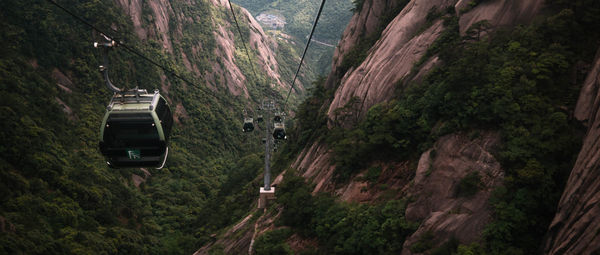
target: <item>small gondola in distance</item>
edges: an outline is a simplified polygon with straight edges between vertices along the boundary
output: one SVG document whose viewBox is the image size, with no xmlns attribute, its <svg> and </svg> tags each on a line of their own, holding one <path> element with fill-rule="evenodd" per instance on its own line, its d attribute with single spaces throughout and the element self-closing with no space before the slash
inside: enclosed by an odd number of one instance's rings
<svg viewBox="0 0 600 255">
<path fill-rule="evenodd" d="M 246 117 L 245 119 L 244 117 L 244 122 L 242 130 L 244 132 L 252 132 L 254 130 L 254 126 L 253 119 L 252 117 Z"/>
<path fill-rule="evenodd" d="M 275 122 L 274 125 L 273 134 L 273 138 L 279 140 L 286 140 L 287 138 L 285 130 L 285 126 L 283 122 Z"/>
</svg>

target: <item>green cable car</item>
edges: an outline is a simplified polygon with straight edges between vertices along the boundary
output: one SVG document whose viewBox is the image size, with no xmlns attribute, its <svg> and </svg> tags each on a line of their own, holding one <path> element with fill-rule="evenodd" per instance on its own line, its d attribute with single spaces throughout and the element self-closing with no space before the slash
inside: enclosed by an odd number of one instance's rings
<svg viewBox="0 0 600 255">
<path fill-rule="evenodd" d="M 115 93 L 108 107 L 101 126 L 99 147 L 109 166 L 113 168 L 138 167 L 154 167 L 159 169 L 164 166 L 168 153 L 168 143 L 171 130 L 173 124 L 172 113 L 164 97 L 161 96 L 157 90 L 153 93 L 147 93 L 146 90 L 135 89 L 128 91 Z"/>
<path fill-rule="evenodd" d="M 100 67 L 106 85 L 114 94 L 103 119 L 100 131 L 99 149 L 105 158 L 108 165 L 113 168 L 140 167 L 154 167 L 159 169 L 164 167 L 168 153 L 168 143 L 173 121 L 172 113 L 166 100 L 155 89 L 154 93 L 149 93 L 144 89 L 123 90 L 115 86 L 110 80 L 108 72 L 108 51 L 117 45 L 116 41 L 110 40 L 103 43 L 94 42 L 94 47 L 103 49 L 103 63 Z"/>
<path fill-rule="evenodd" d="M 287 138 L 285 131 L 285 127 L 283 122 L 275 122 L 274 125 L 273 136 L 275 139 L 282 140 L 286 140 Z"/>
<path fill-rule="evenodd" d="M 242 131 L 245 132 L 252 132 L 254 129 L 253 118 L 251 117 L 246 117 L 245 119 L 244 117 L 244 122 Z"/>
</svg>

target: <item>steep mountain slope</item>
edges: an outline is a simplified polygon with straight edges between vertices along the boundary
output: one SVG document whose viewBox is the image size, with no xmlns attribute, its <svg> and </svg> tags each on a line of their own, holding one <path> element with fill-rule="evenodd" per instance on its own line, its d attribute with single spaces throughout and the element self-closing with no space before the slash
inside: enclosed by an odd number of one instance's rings
<svg viewBox="0 0 600 255">
<path fill-rule="evenodd" d="M 237 96 L 243 94 L 246 98 L 250 97 L 247 86 L 253 83 L 270 84 L 283 90 L 289 88 L 281 78 L 278 70 L 279 64 L 275 58 L 274 50 L 278 48 L 277 44 L 266 35 L 260 26 L 247 11 L 236 7 L 241 24 L 252 53 L 252 61 L 257 63 L 260 74 L 266 73 L 267 77 L 253 77 L 254 83 L 245 73 L 253 74 L 247 70 L 242 71 L 238 65 L 244 64 L 246 68 L 251 69 L 241 46 L 242 42 L 235 28 L 231 14 L 226 11 L 230 8 L 228 1 L 211 1 L 217 9 L 209 10 L 204 13 L 186 13 L 186 9 L 179 9 L 186 6 L 176 2 L 172 4 L 168 1 L 151 1 L 145 4 L 138 0 L 127 1 L 123 0 L 118 2 L 131 18 L 137 35 L 141 40 L 154 39 L 161 42 L 163 49 L 172 54 L 176 51 L 175 55 L 184 65 L 189 72 L 193 73 L 198 77 L 206 77 L 207 82 L 214 88 L 225 84 L 231 94 Z M 209 31 L 215 26 L 211 41 L 198 40 L 196 33 Z M 151 15 L 154 19 L 144 22 L 140 16 L 144 11 Z M 199 15 L 210 16 L 210 24 L 206 24 Z M 202 68 L 197 65 L 207 62 L 211 62 L 210 66 Z M 212 52 L 206 50 L 217 46 Z M 143 23 L 148 23 L 145 28 L 141 27 Z"/>
<path fill-rule="evenodd" d="M 398 1 L 367 1 L 362 12 L 354 16 L 345 32 L 334 62 L 333 70 L 328 78 L 326 88 L 336 88 L 335 97 L 329 108 L 328 114 L 330 119 L 335 119 L 335 110 L 342 107 L 348 103 L 352 97 L 358 97 L 361 102 L 359 108 L 363 117 L 371 106 L 377 103 L 388 100 L 394 95 L 393 91 L 398 82 L 406 78 L 411 79 L 416 77 L 408 77 L 412 70 L 414 64 L 421 60 L 429 48 L 442 32 L 444 28 L 442 20 L 436 19 L 436 15 L 441 15 L 443 11 L 453 7 L 458 13 L 468 1 L 410 1 L 402 10 L 389 24 L 382 24 L 380 17 L 396 7 Z M 511 25 L 523 20 L 531 19 L 539 9 L 541 1 L 514 2 L 506 1 L 495 1 L 484 3 L 460 16 L 459 28 L 463 34 L 474 23 L 481 20 L 488 20 L 493 26 L 506 25 Z M 387 26 L 371 49 L 358 49 L 365 37 L 377 36 L 377 30 L 383 25 Z M 439 59 L 435 57 L 425 59 L 424 68 L 420 69 L 423 74 Z M 364 60 L 347 58 L 357 58 L 353 51 L 364 50 L 369 52 Z"/>
<path fill-rule="evenodd" d="M 320 2 L 316 1 L 300 0 L 241 0 L 233 2 L 248 9 L 255 17 L 265 13 L 278 15 L 286 20 L 285 26 L 281 29 L 276 29 L 272 30 L 267 26 L 264 27 L 281 42 L 290 42 L 295 51 L 302 52 L 314 21 L 314 17 L 318 10 Z M 305 68 L 314 70 L 316 74 L 325 76 L 329 71 L 331 59 L 335 46 L 339 40 L 341 34 L 352 14 L 352 0 L 343 0 L 341 1 L 330 1 L 326 2 L 311 44 L 311 50 L 307 53 Z M 311 76 L 309 80 L 315 79 Z"/>
<path fill-rule="evenodd" d="M 597 21 L 600 17 L 598 1 L 500 1 L 373 1 L 356 1 L 361 4 L 346 30 L 333 60 L 332 71 L 326 80 L 317 81 L 311 96 L 298 109 L 295 128 L 289 132 L 295 140 L 280 152 L 278 160 L 291 164 L 279 167 L 277 203 L 267 210 L 267 217 L 276 217 L 275 224 L 264 224 L 259 212 L 251 211 L 255 216 L 237 226 L 236 231 L 222 233 L 217 240 L 228 248 L 251 248 L 258 254 L 304 252 L 311 254 L 450 254 L 537 254 L 543 248 L 552 253 L 575 252 L 592 253 L 598 250 L 595 228 L 582 228 L 594 219 L 594 166 L 596 162 L 593 127 L 581 148 L 582 128 L 578 120 L 592 119 L 597 107 L 580 108 L 594 104 L 595 96 L 593 85 L 585 85 L 576 110 L 577 96 L 587 75 L 594 81 L 596 75 L 588 66 L 600 40 Z M 252 231 L 257 236 L 253 245 L 234 243 L 236 235 L 251 236 L 245 231 Z"/>
<path fill-rule="evenodd" d="M 244 185 L 256 175 L 259 169 L 258 136 L 241 136 L 239 131 L 242 109 L 253 106 L 265 96 L 281 98 L 277 90 L 287 90 L 276 68 L 282 66 L 274 60 L 273 48 L 278 47 L 264 36 L 261 29 L 245 11 L 236 8 L 245 37 L 250 39 L 250 52 L 256 75 L 249 64 L 225 1 L 87 1 L 63 0 L 58 3 L 153 60 L 172 69 L 193 83 L 186 83 L 118 47 L 110 53 L 111 77 L 117 86 L 130 88 L 161 89 L 175 112 L 176 124 L 172 132 L 169 157 L 165 169 L 108 169 L 97 148 L 99 125 L 111 95 L 104 85 L 97 66 L 102 63 L 100 52 L 91 46 L 93 41 L 103 40 L 102 36 L 46 1 L 1 1 L 0 6 L 0 35 L 4 38 L 0 43 L 0 109 L 2 118 L 0 169 L 0 254 L 88 254 L 107 253 L 142 254 L 188 254 L 208 240 L 213 229 L 221 228 L 246 212 L 252 201 L 226 198 L 244 190 Z M 228 214 L 212 211 L 214 200 L 227 207 Z"/>
<path fill-rule="evenodd" d="M 427 48 L 431 46 L 441 34 L 444 28 L 442 20 L 435 20 L 427 21 L 427 13 L 433 10 L 443 10 L 449 7 L 460 8 L 451 1 L 410 1 L 402 10 L 387 26 L 378 40 L 368 51 L 368 55 L 362 62 L 358 62 L 359 67 L 347 69 L 342 78 L 339 77 L 339 72 L 344 70 L 346 58 L 354 56 L 352 51 L 356 51 L 364 38 L 377 33 L 377 28 L 385 25 L 382 20 L 376 17 L 385 16 L 382 11 L 397 8 L 395 1 L 366 1 L 362 11 L 354 16 L 345 33 L 334 59 L 332 71 L 324 86 L 330 89 L 335 89 L 334 96 L 330 104 L 326 103 L 328 120 L 328 126 L 334 126 L 335 122 L 355 125 L 355 120 L 363 118 L 372 106 L 394 97 L 394 92 L 398 83 L 411 74 L 425 73 L 432 68 L 432 63 L 439 62 L 438 56 L 426 56 Z M 308 172 L 328 170 L 327 178 L 316 178 L 320 182 L 331 183 L 333 176 L 334 167 L 328 168 L 315 162 L 331 162 L 322 158 L 331 158 L 328 152 L 317 143 L 311 146 L 307 146 L 297 159 L 293 167 Z M 350 106 L 353 115 L 358 114 L 357 118 L 348 119 L 342 116 L 346 110 L 344 106 Z M 418 62 L 425 63 L 420 71 L 412 70 L 414 65 Z M 475 8 L 468 13 L 479 13 L 479 7 L 487 11 L 487 4 Z M 496 1 L 496 5 L 511 5 L 515 3 L 508 1 Z M 533 11 L 523 13 L 519 18 L 531 17 Z M 358 105 L 348 102 L 354 97 L 358 98 Z M 493 14 L 500 12 L 504 8 L 494 8 Z M 318 184 L 316 191 L 321 191 Z M 374 18 L 368 15 L 374 13 Z M 530 2 L 526 4 L 537 5 Z M 337 110 L 341 107 L 344 111 Z M 416 33 L 420 29 L 424 31 Z M 468 23 L 473 23 L 471 19 Z"/>
<path fill-rule="evenodd" d="M 300 39 L 306 40 L 305 36 L 310 33 L 312 23 L 314 22 L 314 17 L 318 10 L 320 2 L 316 1 L 265 0 L 253 1 L 243 0 L 233 1 L 243 6 L 256 16 L 261 13 L 267 11 L 272 11 L 276 13 L 281 13 L 286 19 L 286 25 L 282 31 Z M 339 1 L 326 2 L 322 15 L 319 22 L 320 25 L 315 32 L 315 39 L 325 42 L 334 43 L 339 39 L 341 32 L 352 15 L 351 11 L 352 5 L 351 1 L 347 0 Z"/>
<path fill-rule="evenodd" d="M 600 240 L 598 236 L 598 218 L 600 214 L 598 210 L 598 194 L 599 190 L 597 178 L 600 161 L 598 144 L 599 128 L 599 117 L 598 113 L 600 109 L 599 101 L 600 97 L 600 57 L 598 53 L 582 88 L 575 112 L 575 117 L 587 126 L 587 131 L 582 148 L 568 181 L 564 192 L 558 205 L 557 213 L 550 226 L 545 248 L 545 254 L 577 254 L 592 253 L 600 251 Z"/>
</svg>

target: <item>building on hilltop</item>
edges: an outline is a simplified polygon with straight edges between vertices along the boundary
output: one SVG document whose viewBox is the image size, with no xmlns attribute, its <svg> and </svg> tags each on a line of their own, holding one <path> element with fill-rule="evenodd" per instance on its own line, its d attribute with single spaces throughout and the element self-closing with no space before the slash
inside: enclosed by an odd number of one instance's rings
<svg viewBox="0 0 600 255">
<path fill-rule="evenodd" d="M 271 14 L 262 13 L 256 17 L 256 21 L 257 20 L 264 25 L 272 29 L 283 29 L 286 24 L 287 24 L 284 18 Z"/>
</svg>

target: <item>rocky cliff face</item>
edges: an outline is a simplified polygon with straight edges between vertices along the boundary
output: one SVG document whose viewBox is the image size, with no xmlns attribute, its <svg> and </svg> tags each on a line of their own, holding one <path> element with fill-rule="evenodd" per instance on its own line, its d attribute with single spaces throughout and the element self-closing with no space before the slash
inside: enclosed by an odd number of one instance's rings
<svg viewBox="0 0 600 255">
<path fill-rule="evenodd" d="M 418 61 L 443 30 L 442 22 L 438 21 L 424 32 L 420 34 L 416 33 L 425 23 L 428 11 L 435 6 L 441 10 L 455 3 L 451 0 L 441 0 L 439 1 L 411 1 L 401 12 L 386 28 L 377 42 L 369 51 L 367 58 L 357 68 L 352 68 L 344 74 L 336 91 L 334 99 L 329 107 L 328 114 L 330 119 L 335 119 L 334 113 L 336 109 L 344 106 L 352 97 L 357 96 L 361 101 L 361 115 L 364 115 L 367 110 L 376 103 L 389 99 L 393 94 L 395 85 L 399 80 L 408 75 L 414 62 Z M 342 40 L 342 43 L 352 43 L 352 40 Z M 340 44 L 340 48 L 344 49 L 350 46 Z M 376 22 L 364 23 L 373 26 Z M 360 25 L 351 23 L 349 27 Z M 370 12 L 364 8 L 362 12 Z M 330 76 L 329 80 L 336 79 Z M 329 76 L 335 75 L 333 71 Z M 377 5 L 371 7 L 376 9 Z"/>
<path fill-rule="evenodd" d="M 584 140 L 583 145 L 558 206 L 556 215 L 550 226 L 546 240 L 545 253 L 550 254 L 587 254 L 600 252 L 600 139 L 600 49 L 596 56 L 595 62 L 582 88 L 575 112 L 575 117 L 586 125 L 588 129 Z"/>
<path fill-rule="evenodd" d="M 483 20 L 488 20 L 493 27 L 514 25 L 515 24 L 526 23 L 532 20 L 540 10 L 543 7 L 544 1 L 537 0 L 533 1 L 482 1 L 476 8 L 461 15 L 459 23 L 460 23 L 460 31 L 462 35 L 470 26 L 476 22 Z M 468 0 L 459 0 L 455 6 L 455 10 L 460 13 L 466 10 L 472 1 Z"/>
<path fill-rule="evenodd" d="M 338 45 L 335 50 L 333 60 L 332 69 L 331 74 L 336 73 L 343 60 L 345 55 L 349 52 L 354 45 L 358 44 L 359 40 L 364 37 L 374 33 L 378 27 L 379 27 L 383 24 L 382 17 L 388 10 L 395 9 L 397 5 L 397 1 L 387 0 L 374 0 L 370 1 L 365 1 L 364 5 L 361 9 L 361 11 L 354 15 L 346 28 Z M 328 78 L 328 85 L 333 87 L 334 83 L 339 82 L 334 76 L 330 75 Z"/>
<path fill-rule="evenodd" d="M 391 98 L 397 84 L 409 75 L 413 66 L 444 30 L 443 21 L 437 20 L 419 34 L 425 24 L 428 13 L 433 7 L 440 11 L 452 6 L 459 17 L 460 30 L 464 33 L 471 24 L 486 19 L 495 27 L 512 25 L 529 21 L 540 11 L 543 0 L 527 1 L 487 1 L 465 12 L 465 1 L 453 1 L 439 0 L 433 1 L 413 0 L 387 25 L 380 38 L 370 50 L 365 60 L 355 68 L 351 68 L 339 79 L 338 72 L 346 52 L 358 43 L 359 37 L 367 34 L 381 24 L 367 16 L 382 14 L 382 9 L 391 8 L 389 1 L 366 1 L 362 10 L 353 17 L 336 51 L 331 72 L 326 83 L 327 88 L 337 88 L 330 104 L 325 105 L 330 119 L 334 119 L 335 110 L 343 106 L 353 97 L 358 97 L 362 103 L 362 116 L 372 106 Z M 491 133 L 473 141 L 462 135 L 457 134 L 439 139 L 432 149 L 423 154 L 417 169 L 411 168 L 408 163 L 374 163 L 382 165 L 382 178 L 377 181 L 385 184 L 400 197 L 414 195 L 417 199 L 407 207 L 407 218 L 423 222 L 417 231 L 406 241 L 403 254 L 411 254 L 409 247 L 425 233 L 430 232 L 437 237 L 436 242 L 443 242 L 453 237 L 464 243 L 476 241 L 491 218 L 491 211 L 487 203 L 491 190 L 502 183 L 504 173 L 491 153 L 499 141 L 499 137 Z M 331 153 L 325 144 L 315 143 L 305 148 L 291 166 L 316 185 L 313 192 L 332 192 L 345 201 L 368 202 L 381 197 L 383 193 L 368 188 L 368 184 L 359 177 L 365 173 L 359 174 L 343 187 L 336 186 L 333 179 L 335 167 L 330 163 Z M 474 170 L 479 172 L 482 179 L 482 190 L 471 197 L 457 197 L 456 191 L 460 181 Z M 417 77 L 425 74 L 434 66 L 440 63 L 434 55 L 416 73 Z M 431 157 L 431 150 L 436 151 L 437 157 Z"/>
<path fill-rule="evenodd" d="M 450 135 L 440 138 L 432 148 L 422 154 L 412 184 L 406 187 L 406 195 L 416 200 L 409 204 L 406 211 L 406 216 L 409 221 L 422 222 L 416 232 L 405 241 L 402 254 L 411 254 L 410 247 L 428 232 L 435 234 L 434 243 L 444 243 L 453 237 L 461 243 L 471 243 L 479 240 L 485 226 L 492 217 L 492 210 L 487 204 L 493 190 L 503 182 L 504 174 L 499 163 L 492 154 L 500 140 L 499 134 L 491 133 L 486 133 L 479 138 L 472 140 L 463 134 Z M 475 192 L 471 193 L 465 190 L 469 180 L 474 182 L 469 184 L 476 186 Z"/>
<path fill-rule="evenodd" d="M 223 25 L 217 25 L 218 29 L 214 33 L 218 46 L 214 53 L 223 62 L 223 66 L 218 63 L 213 63 L 213 67 L 212 72 L 206 72 L 206 75 L 212 77 L 217 76 L 221 79 L 209 79 L 213 85 L 215 80 L 225 81 L 231 93 L 235 95 L 239 95 L 241 89 L 246 97 L 248 97 L 248 92 L 245 84 L 247 77 L 241 71 L 235 62 L 236 58 L 246 58 L 244 51 L 244 55 L 235 54 L 236 46 L 234 38 L 239 36 L 235 28 L 235 24 L 230 23 Z M 267 36 L 260 25 L 246 9 L 240 7 L 243 17 L 237 17 L 239 22 L 248 24 L 250 29 L 249 38 L 245 38 L 248 48 L 256 55 L 258 62 L 254 63 L 257 72 L 264 72 L 273 82 L 270 86 L 283 87 L 283 88 L 290 86 L 283 82 L 279 73 L 279 64 L 275 58 L 274 50 L 278 47 L 276 42 Z M 226 11 L 230 8 L 228 1 L 212 1 L 216 6 Z M 239 44 L 237 48 L 243 48 Z"/>
<path fill-rule="evenodd" d="M 204 246 L 197 250 L 193 255 L 226 254 L 252 254 L 252 245 L 256 237 L 267 231 L 275 229 L 274 221 L 278 218 L 281 211 L 271 211 L 255 209 L 248 216 L 241 220 L 232 227 L 222 234 L 215 241 Z M 256 216 L 261 214 L 261 216 Z"/>
<path fill-rule="evenodd" d="M 362 103 L 363 115 L 372 105 L 388 100 L 392 96 L 396 83 L 407 77 L 415 62 L 421 58 L 427 49 L 438 37 L 444 28 L 440 20 L 435 21 L 429 28 L 419 34 L 415 33 L 423 25 L 428 12 L 434 7 L 440 11 L 450 6 L 457 10 L 463 9 L 464 1 L 454 1 L 438 0 L 434 1 L 414 0 L 409 2 L 396 18 L 386 27 L 377 43 L 369 51 L 369 55 L 357 68 L 348 70 L 341 80 L 331 103 L 327 105 L 329 118 L 334 119 L 334 113 L 335 109 L 342 107 L 354 96 L 358 96 Z M 489 23 L 499 26 L 515 25 L 519 22 L 530 20 L 541 8 L 542 0 L 519 2 L 505 0 L 501 1 L 488 1 L 479 5 L 460 16 L 460 31 L 466 30 L 467 26 L 483 19 L 490 18 Z M 327 86 L 332 86 L 331 82 L 336 82 L 335 73 L 341 64 L 344 54 L 358 42 L 357 36 L 366 34 L 380 24 L 365 17 L 370 13 L 380 14 L 382 8 L 391 8 L 389 2 L 373 0 L 365 2 L 363 9 L 353 17 L 337 49 L 333 64 L 333 69 L 327 81 Z M 318 184 L 317 189 L 329 182 L 334 166 L 326 165 L 330 156 L 326 145 L 314 144 L 305 149 L 292 166 L 298 169 L 304 169 L 308 177 L 321 176 L 314 178 Z M 418 73 L 425 73 L 438 62 L 437 57 L 433 56 Z"/>
<path fill-rule="evenodd" d="M 181 44 L 185 33 L 184 27 L 198 21 L 197 17 L 189 17 L 172 6 L 168 0 L 152 0 L 145 2 L 138 0 L 115 0 L 130 17 L 133 23 L 136 34 L 142 40 L 154 39 L 160 42 L 164 50 L 174 55 L 182 61 L 187 70 L 193 73 L 198 77 L 203 77 L 211 88 L 216 89 L 222 87 L 227 88 L 230 93 L 236 96 L 242 95 L 248 98 L 249 94 L 246 85 L 249 73 L 244 73 L 236 63 L 241 58 L 246 58 L 245 52 L 241 51 L 236 52 L 236 48 L 242 49 L 242 45 L 236 45 L 237 31 L 234 24 L 227 21 L 223 22 L 213 19 L 211 24 L 214 28 L 213 35 L 217 45 L 212 52 L 207 52 L 201 42 L 194 42 L 189 49 L 184 49 Z M 274 56 L 274 50 L 277 46 L 276 42 L 269 38 L 247 10 L 241 9 L 242 16 L 237 21 L 249 24 L 250 32 L 250 37 L 245 39 L 252 52 L 259 61 L 254 64 L 257 72 L 265 73 L 273 81 L 271 85 L 283 87 L 290 86 L 281 81 L 277 62 Z M 212 0 L 211 3 L 216 12 L 221 12 L 230 17 L 229 2 L 221 0 Z M 201 71 L 198 63 L 205 60 L 207 54 L 216 56 L 217 61 L 212 62 L 208 71 Z M 147 8 L 152 12 L 147 19 L 151 20 L 150 24 L 144 24 L 143 8 Z M 188 0 L 185 4 L 189 5 L 206 4 Z M 238 38 L 237 43 L 242 42 Z"/>
<path fill-rule="evenodd" d="M 171 17 L 175 17 L 175 13 L 168 0 L 156 0 L 148 1 L 147 3 L 152 11 L 152 16 L 154 20 L 153 25 L 145 28 L 142 19 L 142 7 L 144 3 L 137 0 L 117 0 L 118 3 L 131 18 L 134 26 L 135 31 L 140 39 L 145 40 L 150 37 L 156 37 L 161 41 L 163 48 L 173 54 L 173 47 L 171 39 L 169 37 L 170 33 L 169 24 Z M 181 24 L 179 24 L 178 29 L 181 30 Z"/>
<path fill-rule="evenodd" d="M 360 65 L 347 71 L 339 80 L 337 76 L 345 54 L 358 43 L 359 37 L 368 35 L 381 25 L 380 17 L 384 10 L 393 8 L 393 4 L 388 1 L 374 1 L 367 1 L 361 12 L 353 17 L 335 53 L 332 71 L 328 78 L 327 84 L 328 88 L 336 88 L 335 96 L 329 107 L 328 114 L 330 119 L 335 119 L 335 110 L 346 105 L 351 98 L 357 96 L 361 101 L 362 117 L 371 106 L 391 98 L 398 82 L 408 77 L 414 64 L 424 55 L 426 51 L 439 36 L 444 29 L 441 20 L 437 20 L 428 28 L 420 33 L 426 24 L 426 18 L 431 10 L 443 11 L 452 6 L 460 16 L 460 29 L 463 33 L 474 23 L 481 20 L 488 20 L 492 26 L 507 26 L 530 20 L 540 10 L 543 0 L 527 1 L 487 1 L 464 13 L 466 7 L 470 1 L 442 0 L 431 1 L 417 0 L 410 1 L 394 19 L 386 27 L 377 43 L 370 49 L 367 57 Z M 419 74 L 426 73 L 438 59 L 434 56 L 424 66 Z"/>
</svg>

